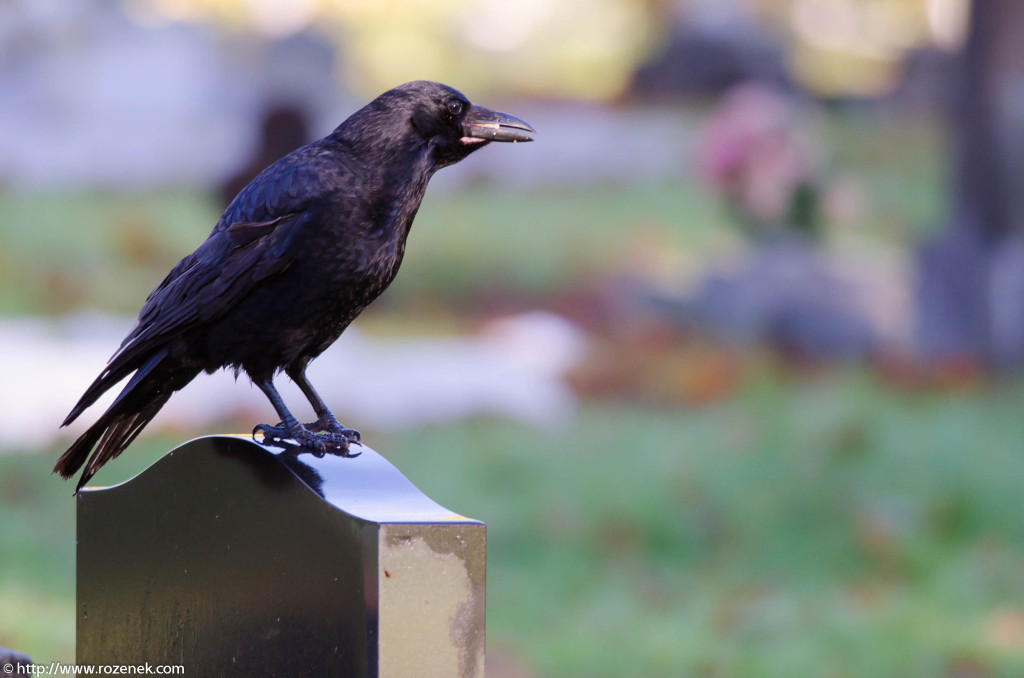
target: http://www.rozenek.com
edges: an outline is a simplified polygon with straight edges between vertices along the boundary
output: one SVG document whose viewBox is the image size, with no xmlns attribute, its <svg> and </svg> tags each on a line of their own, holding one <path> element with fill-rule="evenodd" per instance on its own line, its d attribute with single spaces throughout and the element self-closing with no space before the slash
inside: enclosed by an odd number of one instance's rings
<svg viewBox="0 0 1024 678">
<path fill-rule="evenodd" d="M 6 664 L 1 667 L 0 675 L 42 676 L 61 675 L 184 675 L 184 665 L 154 665 L 149 663 L 139 664 L 104 665 L 77 665 L 52 662 L 48 664 Z"/>
</svg>

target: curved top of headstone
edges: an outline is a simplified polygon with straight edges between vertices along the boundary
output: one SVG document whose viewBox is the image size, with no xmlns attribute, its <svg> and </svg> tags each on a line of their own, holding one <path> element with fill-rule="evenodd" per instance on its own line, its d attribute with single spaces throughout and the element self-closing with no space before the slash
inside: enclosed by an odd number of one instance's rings
<svg viewBox="0 0 1024 678">
<path fill-rule="evenodd" d="M 280 450 L 257 443 L 246 435 L 212 435 L 194 439 L 179 446 L 133 478 L 110 487 L 85 487 L 82 492 L 88 495 L 129 492 L 164 478 L 170 484 L 181 484 L 201 477 L 204 483 L 241 474 L 272 491 L 298 483 L 336 508 L 358 519 L 380 523 L 478 522 L 450 511 L 426 496 L 394 466 L 370 447 L 353 445 L 354 457 L 341 457 L 329 454 L 319 458 L 298 448 Z"/>
</svg>

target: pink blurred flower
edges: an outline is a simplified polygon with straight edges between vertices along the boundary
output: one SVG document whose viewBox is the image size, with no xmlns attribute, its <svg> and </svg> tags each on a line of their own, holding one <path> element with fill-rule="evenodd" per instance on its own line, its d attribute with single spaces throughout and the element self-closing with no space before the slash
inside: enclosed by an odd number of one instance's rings
<svg viewBox="0 0 1024 678">
<path fill-rule="evenodd" d="M 732 205 L 750 226 L 784 226 L 798 191 L 816 183 L 821 163 L 808 137 L 806 122 L 791 97 L 763 83 L 747 83 L 735 87 L 726 94 L 722 103 L 704 131 L 697 159 L 699 175 Z"/>
</svg>

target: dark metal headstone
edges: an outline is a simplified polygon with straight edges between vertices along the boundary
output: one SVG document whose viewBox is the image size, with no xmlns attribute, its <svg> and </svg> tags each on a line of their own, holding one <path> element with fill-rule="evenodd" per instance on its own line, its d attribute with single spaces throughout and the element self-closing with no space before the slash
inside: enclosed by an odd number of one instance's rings
<svg viewBox="0 0 1024 678">
<path fill-rule="evenodd" d="M 196 439 L 176 449 L 134 479 L 111 488 L 82 490 L 78 499 L 77 596 L 77 663 L 102 665 L 151 664 L 183 665 L 187 676 L 217 676 L 476 677 L 484 675 L 485 525 L 450 512 L 423 495 L 388 462 L 368 447 L 356 459 L 275 453 L 243 437 L 216 436 Z"/>
</svg>

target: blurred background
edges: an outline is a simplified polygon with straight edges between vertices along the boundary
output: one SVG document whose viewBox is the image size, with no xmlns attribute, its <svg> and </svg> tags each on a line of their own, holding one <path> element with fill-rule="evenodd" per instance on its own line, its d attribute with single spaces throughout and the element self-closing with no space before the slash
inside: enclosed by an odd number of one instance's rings
<svg viewBox="0 0 1024 678">
<path fill-rule="evenodd" d="M 1017 677 L 1024 669 L 1024 380 L 1024 2 L 1009 0 L 9 0 L 0 7 L 0 643 L 46 662 L 74 660 L 74 504 L 70 486 L 49 473 L 74 433 L 56 427 L 128 331 L 145 296 L 173 264 L 202 241 L 229 199 L 257 171 L 293 148 L 325 134 L 372 97 L 409 79 L 443 80 L 484 105 L 519 115 L 540 130 L 535 144 L 490 147 L 435 177 L 415 225 L 398 281 L 310 370 L 335 412 L 438 502 L 489 525 L 488 675 L 492 677 Z M 177 396 L 127 453 L 97 474 L 97 484 L 123 482 L 180 442 L 207 432 L 245 431 L 274 414 L 258 390 L 222 374 L 199 379 Z"/>
</svg>

